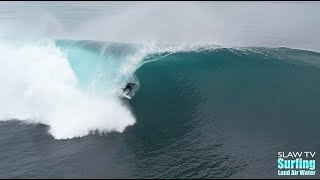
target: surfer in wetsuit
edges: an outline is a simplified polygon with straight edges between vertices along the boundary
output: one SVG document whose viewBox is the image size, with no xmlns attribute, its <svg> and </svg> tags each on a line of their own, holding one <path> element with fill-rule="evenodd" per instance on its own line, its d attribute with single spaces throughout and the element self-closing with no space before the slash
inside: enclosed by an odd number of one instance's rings
<svg viewBox="0 0 320 180">
<path fill-rule="evenodd" d="M 129 90 L 129 92 L 125 95 L 128 95 L 132 90 L 132 86 L 133 88 L 134 83 L 128 83 L 124 89 L 123 90 L 124 93 L 128 88 Z"/>
</svg>

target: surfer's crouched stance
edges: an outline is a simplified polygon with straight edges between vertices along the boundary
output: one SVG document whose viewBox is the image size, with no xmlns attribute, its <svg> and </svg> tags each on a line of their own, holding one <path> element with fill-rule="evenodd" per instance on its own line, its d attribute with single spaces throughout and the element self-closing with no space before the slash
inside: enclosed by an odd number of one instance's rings
<svg viewBox="0 0 320 180">
<path fill-rule="evenodd" d="M 121 93 L 125 92 L 128 88 L 129 89 L 128 93 L 125 95 L 129 95 L 129 94 L 132 90 L 132 88 L 134 84 L 135 83 L 128 83 L 124 89 L 123 87 L 123 92 Z"/>
</svg>

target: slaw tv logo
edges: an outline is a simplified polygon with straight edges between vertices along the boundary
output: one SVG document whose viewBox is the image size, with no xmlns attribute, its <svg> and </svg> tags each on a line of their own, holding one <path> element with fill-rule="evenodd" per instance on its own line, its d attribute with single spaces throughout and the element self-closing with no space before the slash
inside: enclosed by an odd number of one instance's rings
<svg viewBox="0 0 320 180">
<path fill-rule="evenodd" d="M 278 158 L 277 162 L 278 168 L 278 175 L 283 176 L 296 176 L 300 175 L 304 176 L 305 175 L 310 176 L 315 175 L 316 171 L 316 163 L 315 158 L 316 152 L 278 152 Z"/>
</svg>

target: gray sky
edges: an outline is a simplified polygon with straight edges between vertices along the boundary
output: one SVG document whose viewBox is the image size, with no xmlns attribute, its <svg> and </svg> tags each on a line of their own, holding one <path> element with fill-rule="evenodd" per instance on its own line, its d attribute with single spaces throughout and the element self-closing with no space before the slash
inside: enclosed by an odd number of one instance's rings
<svg viewBox="0 0 320 180">
<path fill-rule="evenodd" d="M 137 43 L 154 41 L 167 42 L 211 43 L 220 45 L 231 46 L 284 46 L 296 48 L 310 49 L 320 51 L 320 10 L 320 2 L 88 2 L 73 2 L 0 2 L 0 33 L 6 37 L 27 37 L 32 36 L 77 39 L 83 39 Z"/>
</svg>

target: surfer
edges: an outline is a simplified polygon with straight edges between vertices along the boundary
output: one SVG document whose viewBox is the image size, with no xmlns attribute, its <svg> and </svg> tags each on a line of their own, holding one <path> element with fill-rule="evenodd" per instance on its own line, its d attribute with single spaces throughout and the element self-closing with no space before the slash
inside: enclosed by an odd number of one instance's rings
<svg viewBox="0 0 320 180">
<path fill-rule="evenodd" d="M 125 92 L 128 88 L 129 89 L 128 93 L 125 95 L 129 95 L 129 94 L 132 90 L 132 88 L 134 84 L 135 83 L 128 83 L 124 89 L 123 87 L 123 92 L 121 93 Z"/>
</svg>

